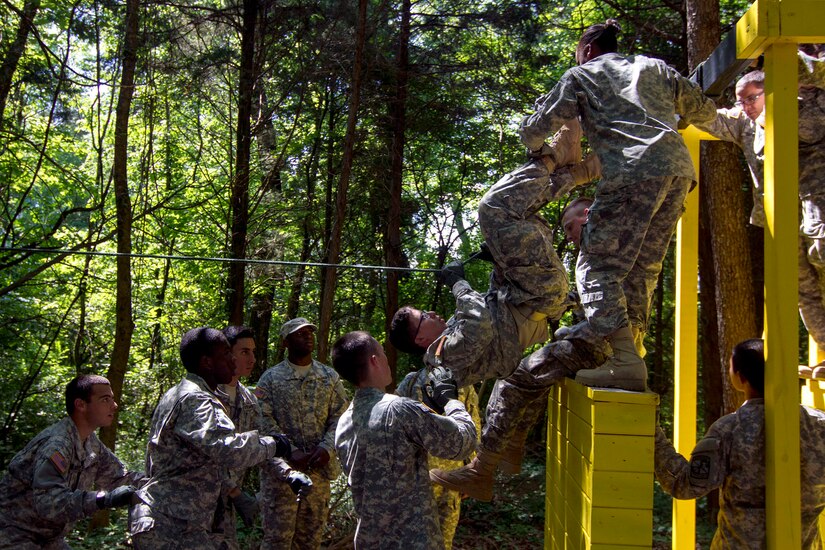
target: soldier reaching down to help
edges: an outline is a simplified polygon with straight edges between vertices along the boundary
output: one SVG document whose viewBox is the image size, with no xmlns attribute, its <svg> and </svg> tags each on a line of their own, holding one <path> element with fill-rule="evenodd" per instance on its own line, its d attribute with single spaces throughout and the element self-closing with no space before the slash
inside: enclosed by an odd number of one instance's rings
<svg viewBox="0 0 825 550">
<path fill-rule="evenodd" d="M 392 383 L 392 374 L 382 346 L 366 332 L 351 332 L 336 340 L 332 350 L 333 368 L 357 388 L 351 404 L 339 420 L 335 440 L 336 450 L 351 490 L 358 523 L 354 542 L 355 548 L 408 549 L 440 550 L 444 548 L 435 501 L 427 472 L 427 453 L 447 459 L 463 459 L 474 449 L 477 433 L 471 418 L 457 396 L 457 386 L 446 369 L 435 369 L 431 376 L 432 382 L 425 394 L 429 403 L 441 411 L 443 416 L 418 401 L 385 393 L 385 388 Z"/>
<path fill-rule="evenodd" d="M 130 506 L 137 485 L 143 482 L 142 473 L 127 473 L 121 462 L 94 434 L 98 428 L 111 425 L 117 408 L 109 381 L 100 375 L 78 375 L 66 385 L 65 396 L 68 416 L 39 433 L 10 462 L 7 473 L 0 481 L 0 548 L 24 550 L 69 548 L 64 539 L 77 520 L 91 515 L 100 509 Z"/>
<path fill-rule="evenodd" d="M 660 427 L 656 430 L 655 459 L 655 477 L 665 491 L 677 499 L 695 499 L 719 488 L 718 526 L 710 548 L 767 549 L 766 528 L 765 448 L 764 357 L 764 343 L 760 338 L 742 341 L 734 347 L 729 363 L 729 374 L 733 387 L 745 395 L 746 401 L 734 412 L 717 419 L 694 448 L 689 461 L 677 452 Z M 801 528 L 802 548 L 822 548 L 818 518 L 825 507 L 825 420 L 825 413 L 808 407 L 799 407 L 801 498 Z"/>
</svg>

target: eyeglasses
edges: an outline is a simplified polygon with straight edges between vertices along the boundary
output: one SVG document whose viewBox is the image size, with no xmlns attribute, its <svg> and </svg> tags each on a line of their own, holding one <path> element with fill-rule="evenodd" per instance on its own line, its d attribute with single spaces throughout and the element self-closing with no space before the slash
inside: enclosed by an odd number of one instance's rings
<svg viewBox="0 0 825 550">
<path fill-rule="evenodd" d="M 758 99 L 760 97 L 765 93 L 760 91 L 760 93 L 754 94 L 734 103 L 735 107 L 740 107 L 753 105 Z"/>
<path fill-rule="evenodd" d="M 422 311 L 420 315 L 420 319 L 413 337 L 413 341 L 415 341 L 420 330 L 421 325 L 424 320 L 430 318 L 430 314 Z"/>
</svg>

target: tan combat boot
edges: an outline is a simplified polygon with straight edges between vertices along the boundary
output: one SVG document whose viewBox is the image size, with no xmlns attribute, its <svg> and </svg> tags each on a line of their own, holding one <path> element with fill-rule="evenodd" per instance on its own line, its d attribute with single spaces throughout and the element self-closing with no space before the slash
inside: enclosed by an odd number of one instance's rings
<svg viewBox="0 0 825 550">
<path fill-rule="evenodd" d="M 480 449 L 476 457 L 468 464 L 456 470 L 448 471 L 437 469 L 430 470 L 429 475 L 431 481 L 446 488 L 479 500 L 487 502 L 492 500 L 494 475 L 497 466 L 501 459 L 501 455 Z"/>
<path fill-rule="evenodd" d="M 595 387 L 610 387 L 623 389 L 631 391 L 644 391 L 646 387 L 647 371 L 645 363 L 638 353 L 631 328 L 627 326 L 621 328 L 607 338 L 613 350 L 613 357 L 602 366 L 592 369 L 581 369 L 576 376 L 576 381 L 584 385 Z"/>
<path fill-rule="evenodd" d="M 582 130 L 578 120 L 570 120 L 556 132 L 548 143 L 542 148 L 542 152 L 547 152 L 543 156 L 539 157 L 545 165 L 550 173 L 554 172 L 556 168 L 574 163 L 579 163 L 582 155 L 581 142 L 582 134 Z"/>
<path fill-rule="evenodd" d="M 595 179 L 601 177 L 601 164 L 598 156 L 594 153 L 590 153 L 580 162 L 569 166 L 568 169 L 573 181 L 574 186 L 583 185 L 589 183 Z"/>
<path fill-rule="evenodd" d="M 516 475 L 520 473 L 524 456 L 524 445 L 523 441 L 521 445 L 515 444 L 509 444 L 502 454 L 501 459 L 498 465 L 498 469 L 503 473 L 509 475 Z"/>
</svg>

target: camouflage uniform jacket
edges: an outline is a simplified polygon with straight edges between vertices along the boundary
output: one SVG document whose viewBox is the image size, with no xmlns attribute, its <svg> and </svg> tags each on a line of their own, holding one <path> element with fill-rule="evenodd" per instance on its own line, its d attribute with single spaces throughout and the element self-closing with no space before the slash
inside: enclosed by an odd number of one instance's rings
<svg viewBox="0 0 825 550">
<path fill-rule="evenodd" d="M 329 367 L 315 360 L 304 377 L 299 376 L 286 360 L 265 371 L 254 390 L 262 409 L 261 432 L 265 434 L 285 433 L 294 447 L 307 452 L 320 445 L 330 453 L 330 461 L 318 471 L 328 479 L 335 479 L 340 472 L 338 463 L 334 458 L 335 447 L 334 442 L 337 421 L 348 405 L 348 397 L 337 373 Z M 280 460 L 282 476 L 289 472 L 288 467 Z"/>
<path fill-rule="evenodd" d="M 738 410 L 717 420 L 693 450 L 689 462 L 676 451 L 661 429 L 657 428 L 655 455 L 655 475 L 664 490 L 676 498 L 685 499 L 697 498 L 719 487 L 720 510 L 718 516 L 718 527 L 710 548 L 767 549 L 765 515 L 765 445 L 764 400 L 760 398 L 747 400 Z M 800 447 L 802 500 L 801 507 L 803 548 L 822 548 L 818 528 L 818 517 L 825 507 L 825 486 L 822 482 L 825 477 L 825 413 L 805 407 L 800 407 Z"/>
<path fill-rule="evenodd" d="M 133 514 L 131 529 L 132 534 L 150 529 L 152 524 L 151 513 L 156 511 L 208 532 L 211 527 L 228 465 L 238 468 L 247 468 L 276 455 L 276 444 L 271 438 L 259 436 L 255 431 L 238 433 L 220 401 L 201 377 L 189 372 L 180 383 L 166 392 L 154 412 L 147 448 L 146 472 L 150 479 L 137 495 L 149 508 L 148 515 Z"/>
<path fill-rule="evenodd" d="M 425 367 L 417 371 L 408 373 L 396 389 L 395 394 L 421 402 L 423 399 L 423 389 L 428 380 L 428 371 Z M 474 387 L 471 385 L 460 388 L 458 394 L 458 400 L 462 402 L 478 430 L 481 425 L 481 421 L 478 395 Z M 429 460 L 429 468 L 434 469 L 452 470 L 464 466 L 465 460 L 449 460 L 430 455 Z M 472 452 L 466 459 L 472 458 Z"/>
<path fill-rule="evenodd" d="M 0 482 L 0 526 L 8 525 L 31 533 L 33 541 L 44 545 L 50 541 L 63 538 L 71 529 L 74 522 L 97 511 L 94 489 L 111 490 L 118 486 L 138 483 L 143 477 L 141 473 L 127 473 L 121 462 L 93 433 L 83 443 L 73 419 L 67 417 L 38 433 L 10 462 L 8 472 Z"/>
<path fill-rule="evenodd" d="M 438 516 L 429 478 L 427 454 L 449 459 L 462 459 L 475 449 L 477 433 L 471 418 L 459 400 L 449 400 L 443 417 L 417 401 L 389 394 L 374 388 L 358 388 L 350 405 L 339 421 L 335 441 L 336 448 L 350 487 L 356 512 L 359 518 L 354 542 L 356 550 L 373 548 L 392 549 L 441 549 L 443 545 Z"/>
<path fill-rule="evenodd" d="M 452 291 L 456 299 L 456 312 L 447 322 L 447 326 L 440 337 L 428 347 L 424 357 L 425 364 L 450 368 L 459 387 L 464 387 L 489 378 L 504 378 L 516 368 L 523 352 L 514 319 L 495 287 L 483 295 L 473 290 L 467 281 L 461 280 L 453 285 Z"/>
<path fill-rule="evenodd" d="M 715 104 L 703 95 L 699 86 L 685 78 L 662 61 L 639 55 L 625 57 L 617 53 L 607 53 L 599 56 L 580 66 L 569 69 L 551 91 L 536 101 L 536 113 L 523 119 L 519 132 L 522 141 L 530 150 L 539 150 L 547 136 L 554 134 L 568 119 L 580 117 L 583 131 L 601 161 L 603 177 L 598 190 L 616 189 L 640 181 L 659 177 L 674 176 L 696 179 L 695 171 L 687 149 L 677 130 L 677 114 L 691 122 L 711 121 L 716 113 Z"/>
<path fill-rule="evenodd" d="M 235 431 L 239 433 L 257 430 L 260 424 L 261 411 L 257 398 L 242 383 L 238 382 L 236 388 L 236 394 L 233 402 L 230 397 L 224 385 L 219 385 L 216 394 L 221 401 L 235 427 Z M 229 468 L 230 487 L 242 488 L 247 468 Z"/>
<path fill-rule="evenodd" d="M 825 60 L 819 60 L 799 52 L 799 82 L 801 86 L 799 92 L 799 198 L 804 199 L 812 195 L 825 193 L 825 183 L 823 173 L 825 169 L 825 148 L 823 144 L 825 137 L 825 89 Z M 695 124 L 701 129 L 721 140 L 735 143 L 741 148 L 748 166 L 753 184 L 754 203 L 750 219 L 751 224 L 761 227 L 765 227 L 765 215 L 763 202 L 764 188 L 764 151 L 765 143 L 764 114 L 755 121 L 750 119 L 741 108 L 718 109 L 716 118 L 712 122 Z"/>
</svg>

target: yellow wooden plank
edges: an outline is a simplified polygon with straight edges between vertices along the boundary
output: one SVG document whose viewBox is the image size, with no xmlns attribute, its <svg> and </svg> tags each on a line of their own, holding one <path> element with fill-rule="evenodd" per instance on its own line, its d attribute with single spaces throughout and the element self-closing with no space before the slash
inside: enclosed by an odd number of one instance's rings
<svg viewBox="0 0 825 550">
<path fill-rule="evenodd" d="M 592 543 L 633 545 L 650 547 L 652 543 L 653 519 L 652 510 L 628 509 L 593 507 L 591 511 L 591 523 L 589 533 Z"/>
<path fill-rule="evenodd" d="M 607 388 L 593 388 L 584 386 L 572 379 L 566 377 L 564 386 L 565 392 L 561 392 L 562 396 L 566 393 L 577 393 L 585 395 L 594 401 L 617 402 L 643 404 L 650 404 L 654 405 L 658 404 L 659 398 L 658 394 L 649 391 L 643 392 L 633 392 L 619 389 Z"/>
<path fill-rule="evenodd" d="M 575 511 L 570 507 L 569 503 L 565 503 L 565 519 L 563 527 L 566 537 L 566 542 L 569 548 L 571 544 L 582 544 L 582 535 L 587 535 L 588 526 L 584 526 L 577 520 L 579 519 L 577 511 Z M 587 539 L 589 543 L 589 535 Z"/>
<path fill-rule="evenodd" d="M 773 548 L 797 548 L 801 546 L 800 509 L 798 380 L 796 370 L 787 367 L 798 363 L 797 263 L 798 153 L 797 44 L 775 42 L 765 52 L 766 139 L 764 168 L 765 174 L 765 328 L 766 378 L 765 399 L 766 463 L 766 521 L 768 547 Z"/>
<path fill-rule="evenodd" d="M 656 407 L 652 405 L 617 403 L 598 403 L 593 408 L 593 427 L 595 433 L 651 436 L 655 436 Z"/>
<path fill-rule="evenodd" d="M 654 438 L 642 436 L 607 435 L 597 434 L 594 438 L 593 452 L 591 458 L 594 470 L 636 472 L 653 473 Z"/>
<path fill-rule="evenodd" d="M 593 495 L 591 489 L 593 485 L 593 473 L 592 464 L 584 458 L 578 449 L 568 442 L 567 447 L 567 459 L 565 463 L 566 472 L 570 475 L 570 478 L 589 496 Z"/>
<path fill-rule="evenodd" d="M 589 550 L 633 550 L 650 549 L 650 545 L 629 545 L 607 544 L 603 544 L 598 543 L 590 545 Z"/>
<path fill-rule="evenodd" d="M 779 4 L 779 14 L 781 25 L 781 38 L 785 41 L 789 40 L 799 43 L 825 43 L 825 3 L 821 0 L 782 0 Z"/>
<path fill-rule="evenodd" d="M 652 510 L 653 504 L 653 485 L 654 477 L 649 473 L 627 472 L 605 472 L 595 471 L 592 477 L 592 486 L 585 489 L 585 493 L 591 496 L 592 502 L 599 507 L 640 509 L 647 509 Z"/>
<path fill-rule="evenodd" d="M 593 426 L 594 408 L 594 403 L 585 392 L 568 392 L 568 410 L 577 416 L 589 425 Z"/>
<path fill-rule="evenodd" d="M 592 500 L 585 494 L 580 486 L 568 475 L 565 477 L 565 485 L 563 494 L 568 513 L 572 513 L 571 517 L 566 518 L 566 527 L 578 525 L 582 527 L 585 532 L 589 532 L 591 524 L 591 515 L 593 508 Z"/>
<path fill-rule="evenodd" d="M 775 0 L 755 0 L 749 9 L 738 21 L 736 25 L 736 41 L 737 59 L 749 59 L 758 57 L 772 41 L 779 37 L 779 2 Z"/>
<path fill-rule="evenodd" d="M 825 410 L 825 381 L 819 380 L 806 380 L 804 385 L 801 390 L 801 404 L 821 410 Z"/>
<path fill-rule="evenodd" d="M 677 226 L 676 271 L 676 306 L 674 387 L 674 444 L 684 454 L 689 454 L 696 441 L 697 350 L 698 330 L 698 239 L 699 193 L 703 190 L 699 188 L 688 194 L 685 204 L 685 210 Z M 690 550 L 695 549 L 695 500 L 673 500 L 673 549 Z M 697 176 L 700 171 L 700 142 L 703 136 L 692 128 L 683 131 L 683 137 L 690 153 Z"/>
</svg>

